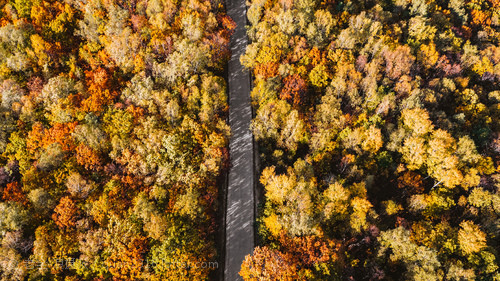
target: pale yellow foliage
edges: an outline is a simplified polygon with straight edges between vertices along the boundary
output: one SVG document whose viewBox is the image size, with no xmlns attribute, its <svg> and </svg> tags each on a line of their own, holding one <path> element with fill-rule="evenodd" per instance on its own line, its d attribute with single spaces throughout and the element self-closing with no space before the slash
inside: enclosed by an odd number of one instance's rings
<svg viewBox="0 0 500 281">
<path fill-rule="evenodd" d="M 482 249 L 486 247 L 486 234 L 480 230 L 480 228 L 471 221 L 463 221 L 460 225 L 461 228 L 458 233 L 458 240 L 460 249 L 467 255 L 479 252 Z"/>
</svg>

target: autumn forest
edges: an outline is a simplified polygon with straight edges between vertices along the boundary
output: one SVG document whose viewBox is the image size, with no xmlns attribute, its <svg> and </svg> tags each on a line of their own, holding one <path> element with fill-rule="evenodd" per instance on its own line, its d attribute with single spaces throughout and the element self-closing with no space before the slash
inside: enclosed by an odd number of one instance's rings
<svg viewBox="0 0 500 281">
<path fill-rule="evenodd" d="M 225 120 L 227 108 L 226 85 L 223 76 L 228 53 L 228 44 L 233 25 L 220 2 L 198 1 L 44 1 L 1 1 L 0 54 L 1 129 L 0 138 L 0 179 L 2 199 L 0 206 L 0 271 L 3 280 L 200 280 L 208 278 L 211 269 L 172 268 L 168 264 L 170 260 L 195 263 L 197 259 L 216 260 L 217 254 L 214 244 L 219 177 L 227 164 L 227 139 L 230 132 Z"/>
<path fill-rule="evenodd" d="M 259 161 L 256 191 L 260 193 L 255 222 L 256 246 L 243 262 L 239 273 L 243 280 L 500 280 L 500 0 L 247 0 L 246 5 L 248 45 L 239 61 L 251 73 L 252 132 Z M 230 167 L 228 69 L 231 36 L 237 25 L 227 14 L 224 0 L 0 0 L 0 280 L 218 280 L 222 274 L 224 249 L 220 246 L 226 177 Z"/>
</svg>

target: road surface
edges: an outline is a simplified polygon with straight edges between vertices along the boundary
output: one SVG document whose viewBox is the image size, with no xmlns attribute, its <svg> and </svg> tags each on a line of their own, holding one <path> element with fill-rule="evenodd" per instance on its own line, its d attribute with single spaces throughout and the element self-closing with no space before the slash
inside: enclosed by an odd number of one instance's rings
<svg viewBox="0 0 500 281">
<path fill-rule="evenodd" d="M 231 40 L 231 49 L 232 55 L 228 67 L 229 113 L 229 122 L 232 134 L 230 141 L 230 162 L 231 166 L 229 170 L 226 208 L 226 232 L 224 280 L 229 281 L 242 280 L 238 273 L 245 256 L 253 252 L 254 242 L 254 183 L 253 160 L 253 143 L 250 125 L 252 114 L 250 99 L 250 75 L 240 63 L 239 57 L 245 52 L 248 41 L 245 28 L 246 22 L 246 11 L 245 0 L 226 0 L 228 15 L 236 22 L 236 28 Z"/>
</svg>

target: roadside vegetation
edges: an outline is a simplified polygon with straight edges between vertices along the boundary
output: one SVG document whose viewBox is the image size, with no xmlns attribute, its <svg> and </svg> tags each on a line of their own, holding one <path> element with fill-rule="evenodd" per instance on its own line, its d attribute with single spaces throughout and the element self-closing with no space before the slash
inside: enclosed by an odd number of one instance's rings
<svg viewBox="0 0 500 281">
<path fill-rule="evenodd" d="M 213 268 L 198 268 L 186 266 L 217 261 L 214 235 L 218 227 L 215 215 L 218 207 L 218 179 L 227 168 L 229 128 L 225 121 L 227 110 L 226 85 L 223 75 L 229 55 L 229 37 L 235 25 L 225 14 L 223 2 L 198 0 L 101 0 L 76 1 L 30 0 L 0 0 L 0 277 L 5 280 L 206 280 Z"/>
<path fill-rule="evenodd" d="M 255 113 L 252 129 L 259 146 L 262 165 L 260 182 L 266 196 L 258 220 L 262 244 L 244 261 L 240 275 L 249 280 L 499 280 L 500 186 L 500 2 L 496 0 L 440 0 L 348 1 L 282 0 L 251 0 L 248 7 L 249 35 L 251 42 L 241 60 L 254 76 L 254 87 L 251 94 Z"/>
</svg>

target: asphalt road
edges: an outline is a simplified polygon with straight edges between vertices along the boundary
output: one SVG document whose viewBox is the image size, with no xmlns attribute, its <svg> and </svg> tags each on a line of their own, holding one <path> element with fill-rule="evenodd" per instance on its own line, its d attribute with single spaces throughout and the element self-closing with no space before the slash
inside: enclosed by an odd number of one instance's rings
<svg viewBox="0 0 500 281">
<path fill-rule="evenodd" d="M 232 133 L 230 140 L 230 162 L 231 166 L 229 170 L 227 195 L 225 256 L 224 280 L 229 281 L 242 280 L 238 273 L 245 256 L 253 252 L 254 242 L 254 197 L 253 144 L 250 124 L 252 117 L 250 98 L 250 75 L 240 63 L 239 58 L 244 52 L 248 43 L 245 26 L 246 22 L 246 11 L 245 0 L 226 0 L 227 13 L 236 22 L 236 28 L 231 40 L 231 49 L 232 55 L 228 67 L 229 111 L 229 122 Z"/>
</svg>

